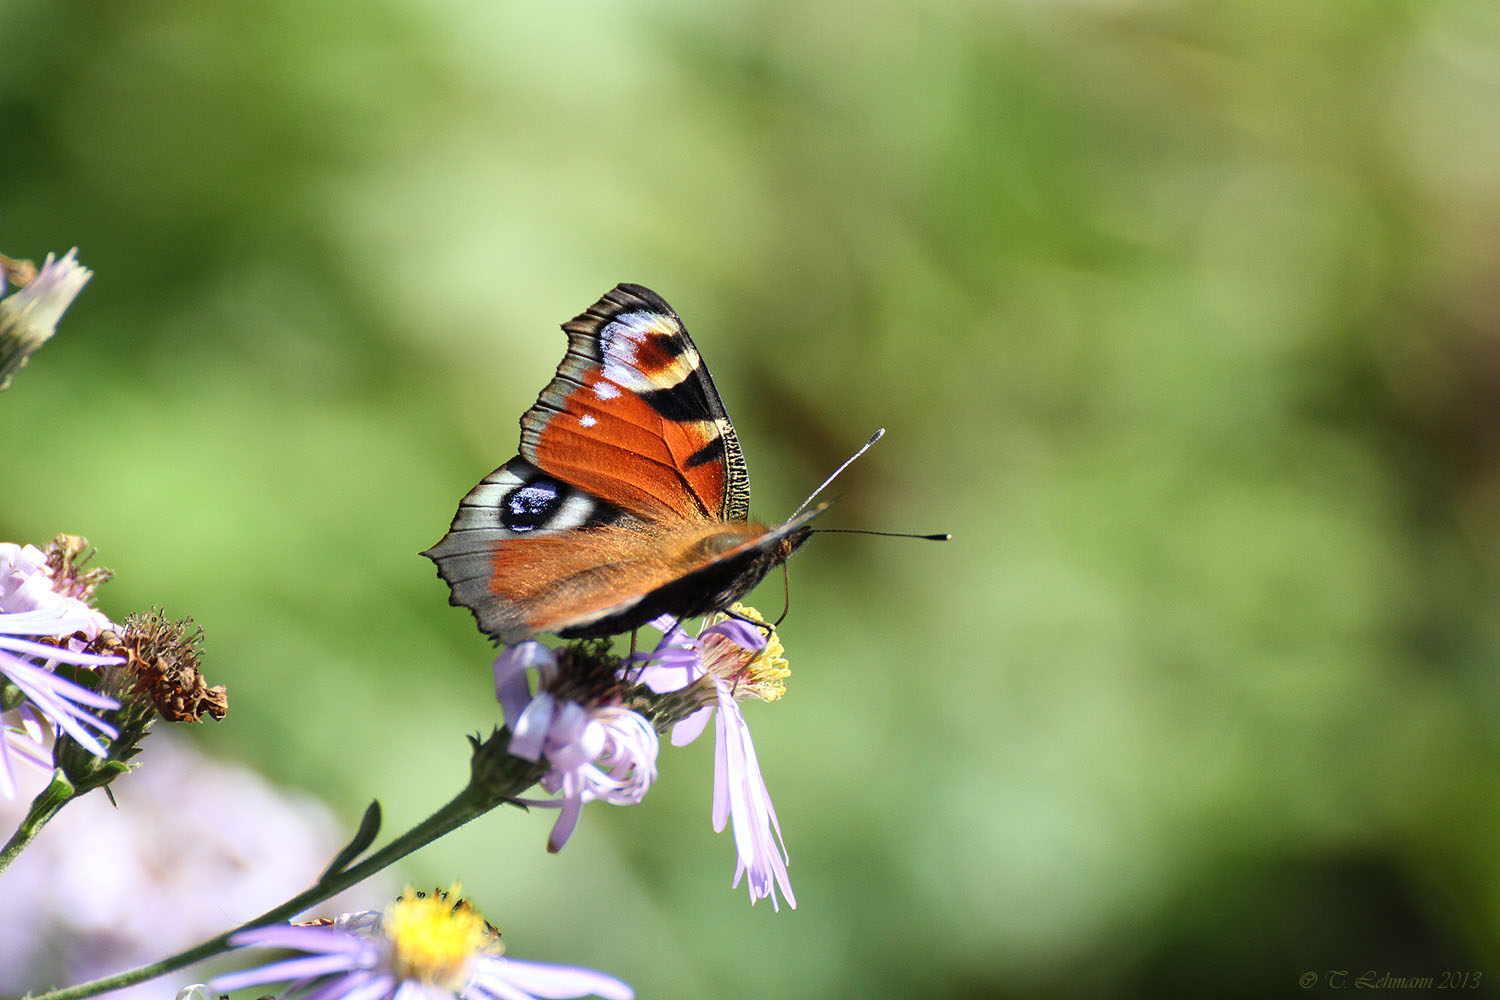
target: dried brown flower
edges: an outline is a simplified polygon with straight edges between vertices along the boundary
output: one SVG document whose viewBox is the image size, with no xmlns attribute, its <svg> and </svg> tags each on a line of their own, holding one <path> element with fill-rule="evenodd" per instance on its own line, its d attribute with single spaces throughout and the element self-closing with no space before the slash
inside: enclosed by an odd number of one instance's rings
<svg viewBox="0 0 1500 1000">
<path fill-rule="evenodd" d="M 169 721 L 198 721 L 204 713 L 219 721 L 227 714 L 227 691 L 223 685 L 208 686 L 199 669 L 203 634 L 190 617 L 174 622 L 166 618 L 159 609 L 153 608 L 150 612 L 133 614 L 127 618 L 123 634 L 105 630 L 92 645 L 97 652 L 126 657 L 126 663 L 119 668 L 131 680 L 127 682 L 129 693 L 147 693 L 160 716 Z"/>
</svg>

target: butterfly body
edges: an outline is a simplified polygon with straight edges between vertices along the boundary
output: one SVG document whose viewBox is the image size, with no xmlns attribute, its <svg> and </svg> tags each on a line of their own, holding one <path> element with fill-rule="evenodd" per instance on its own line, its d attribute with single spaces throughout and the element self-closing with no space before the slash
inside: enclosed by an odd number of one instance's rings
<svg viewBox="0 0 1500 1000">
<path fill-rule="evenodd" d="M 690 336 L 667 302 L 643 286 L 621 284 L 565 326 L 570 345 L 556 373 L 521 420 L 521 454 L 483 479 L 461 502 L 448 534 L 426 553 L 452 590 L 450 602 L 472 610 L 481 630 L 507 645 L 547 631 L 569 638 L 626 632 L 664 614 L 684 619 L 728 607 L 805 541 L 821 505 L 774 527 L 748 520 L 748 474 L 732 423 Z"/>
</svg>

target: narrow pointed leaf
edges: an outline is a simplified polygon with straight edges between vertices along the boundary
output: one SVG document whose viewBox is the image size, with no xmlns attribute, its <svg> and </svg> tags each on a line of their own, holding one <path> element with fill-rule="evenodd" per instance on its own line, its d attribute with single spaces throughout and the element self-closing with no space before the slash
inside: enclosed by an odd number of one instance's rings
<svg viewBox="0 0 1500 1000">
<path fill-rule="evenodd" d="M 372 844 L 380 829 L 382 818 L 379 800 L 373 800 L 364 814 L 359 827 L 353 838 L 335 857 L 319 878 L 319 883 L 345 869 Z"/>
</svg>

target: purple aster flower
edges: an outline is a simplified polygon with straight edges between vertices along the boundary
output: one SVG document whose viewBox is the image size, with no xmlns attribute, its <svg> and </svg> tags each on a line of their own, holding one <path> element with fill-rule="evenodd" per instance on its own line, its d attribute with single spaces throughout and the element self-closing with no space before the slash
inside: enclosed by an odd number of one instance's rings
<svg viewBox="0 0 1500 1000">
<path fill-rule="evenodd" d="M 540 643 L 528 641 L 504 649 L 494 663 L 496 692 L 512 735 L 508 748 L 511 755 L 535 762 L 545 757 L 550 767 L 539 783 L 558 798 L 547 800 L 523 800 L 527 805 L 558 808 L 560 812 L 548 839 L 548 850 L 555 853 L 563 847 L 575 828 L 584 802 L 602 800 L 615 805 L 639 804 L 656 779 L 659 739 L 650 722 L 636 712 L 616 704 L 573 700 L 548 689 L 561 678 L 557 653 Z M 538 672 L 537 691 L 533 696 L 526 674 L 533 668 Z"/>
<path fill-rule="evenodd" d="M 114 738 L 118 731 L 98 717 L 97 710 L 119 708 L 119 703 L 54 673 L 59 663 L 88 668 L 122 662 L 120 658 L 86 653 L 82 648 L 104 628 L 113 626 L 106 617 L 77 598 L 59 591 L 44 553 L 35 547 L 0 542 L 0 672 L 15 701 L 0 721 L 5 736 L 0 741 L 0 795 L 11 798 L 16 792 L 15 760 L 49 768 L 50 756 L 45 749 L 46 729 L 64 731 L 89 752 L 102 757 L 108 753 L 98 737 Z"/>
<path fill-rule="evenodd" d="M 70 251 L 59 261 L 50 253 L 40 270 L 23 289 L 0 301 L 0 389 L 4 389 L 13 373 L 54 334 L 57 322 L 93 273 L 76 262 L 76 249 Z M 0 280 L 0 293 L 4 286 Z"/>
<path fill-rule="evenodd" d="M 326 926 L 278 926 L 253 929 L 235 936 L 233 944 L 289 950 L 300 953 L 250 970 L 218 977 L 206 986 L 213 993 L 281 982 L 291 984 L 284 997 L 305 1000 L 528 1000 L 596 995 L 611 1000 L 632 1000 L 634 993 L 626 983 L 593 970 L 507 959 L 497 932 L 466 902 L 457 898 L 458 886 L 449 893 L 417 894 L 410 891 L 384 911 L 367 911 L 345 914 Z"/>
<path fill-rule="evenodd" d="M 772 630 L 769 635 L 743 619 L 720 614 L 709 617 L 695 639 L 669 618 L 659 622 L 666 631 L 655 651 L 640 658 L 647 664 L 639 670 L 638 679 L 658 693 L 682 690 L 693 684 L 711 685 L 713 699 L 673 727 L 671 741 L 679 747 L 690 743 L 704 731 L 711 716 L 715 723 L 715 774 L 712 817 L 715 831 L 722 831 L 727 818 L 732 821 L 738 861 L 733 885 L 746 876 L 752 904 L 760 898 L 771 897 L 773 909 L 778 909 L 777 887 L 793 909 L 796 905 L 786 866 L 789 860 L 770 795 L 761 774 L 751 734 L 737 701 L 750 697 L 772 702 L 782 696 L 789 671 L 781 642 Z M 737 615 L 765 624 L 758 612 L 737 604 L 731 610 Z"/>
</svg>

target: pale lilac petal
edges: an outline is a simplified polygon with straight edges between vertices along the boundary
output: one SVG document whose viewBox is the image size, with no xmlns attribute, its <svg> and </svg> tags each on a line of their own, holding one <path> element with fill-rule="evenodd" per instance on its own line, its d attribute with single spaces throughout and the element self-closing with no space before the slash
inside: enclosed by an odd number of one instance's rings
<svg viewBox="0 0 1500 1000">
<path fill-rule="evenodd" d="M 6 650 L 46 661 L 66 662 L 73 665 L 90 667 L 123 663 L 123 657 L 91 654 L 19 638 L 13 635 L 0 634 L 0 649 Z"/>
<path fill-rule="evenodd" d="M 757 814 L 767 821 L 763 826 L 766 831 L 774 834 L 776 841 L 781 844 L 778 853 L 783 859 L 789 860 L 779 826 L 779 821 L 768 788 L 765 783 L 748 727 L 743 728 L 747 773 L 747 781 L 751 798 L 757 805 Z"/>
<path fill-rule="evenodd" d="M 12 585 L 46 566 L 46 555 L 42 550 L 31 544 L 22 545 L 8 542 L 0 542 L 0 599 L 4 598 L 10 591 Z"/>
<path fill-rule="evenodd" d="M 254 928 L 235 934 L 229 941 L 234 947 L 241 947 L 255 945 L 313 952 L 352 954 L 369 951 L 369 944 L 340 928 L 329 926 L 294 926 L 279 924 Z"/>
<path fill-rule="evenodd" d="M 740 619 L 729 618 L 703 630 L 699 637 L 699 641 L 710 635 L 720 635 L 747 651 L 757 652 L 765 648 L 768 642 L 764 631 Z"/>
<path fill-rule="evenodd" d="M 730 741 L 727 737 L 725 723 L 721 714 L 715 714 L 715 725 L 714 775 L 712 805 L 712 825 L 715 832 L 722 832 L 728 820 L 731 808 L 731 783 L 729 763 Z"/>
<path fill-rule="evenodd" d="M 636 681 L 645 685 L 656 694 L 670 693 L 686 687 L 703 674 L 700 655 L 695 651 L 681 651 L 673 650 L 666 653 L 659 659 L 640 669 L 635 676 Z"/>
<path fill-rule="evenodd" d="M 531 996 L 522 990 L 502 980 L 482 981 L 476 978 L 465 993 L 464 1000 L 534 1000 Z"/>
<path fill-rule="evenodd" d="M 0 672 L 15 679 L 10 672 L 13 668 L 27 675 L 35 683 L 40 683 L 48 689 L 71 701 L 97 708 L 113 709 L 120 707 L 117 701 L 20 658 L 6 654 L 15 651 L 15 645 L 33 646 L 58 652 L 57 648 L 28 643 L 22 644 L 17 640 L 0 637 Z M 110 663 L 122 662 L 120 658 L 103 658 Z M 67 657 L 83 655 L 64 652 Z"/>
<path fill-rule="evenodd" d="M 404 979 L 395 985 L 394 990 L 377 998 L 375 995 L 357 997 L 352 1000 L 383 1000 L 387 997 L 391 1000 L 441 1000 L 433 994 L 420 982 L 408 979 Z M 447 997 L 451 1000 L 453 994 L 449 993 Z M 351 1000 L 347 996 L 343 1000 Z"/>
<path fill-rule="evenodd" d="M 779 887 L 791 907 L 796 906 L 786 868 L 787 857 L 777 818 L 761 773 L 750 733 L 737 704 L 721 691 L 717 736 L 723 749 L 721 773 L 721 756 L 716 752 L 715 795 L 715 828 L 721 830 L 723 801 L 727 798 L 738 858 L 734 884 L 738 885 L 741 874 L 749 874 L 748 884 L 752 903 L 763 897 L 771 897 L 773 908 L 780 910 L 775 888 Z M 723 786 L 728 796 L 719 795 Z"/>
<path fill-rule="evenodd" d="M 598 729 L 609 734 L 609 740 L 597 756 L 594 764 L 579 768 L 578 773 L 583 782 L 585 800 L 602 799 L 616 805 L 632 805 L 642 800 L 657 776 L 656 761 L 659 751 L 659 739 L 648 721 L 633 711 L 617 707 L 600 709 L 597 716 Z"/>
<path fill-rule="evenodd" d="M 714 705 L 705 705 L 675 725 L 672 730 L 671 737 L 671 743 L 675 746 L 685 746 L 695 741 L 704 730 L 713 715 Z"/>
<path fill-rule="evenodd" d="M 571 836 L 585 802 L 601 799 L 615 805 L 638 804 L 655 781 L 659 740 L 649 722 L 635 712 L 616 706 L 603 706 L 591 712 L 572 702 L 561 702 L 548 730 L 545 753 L 550 768 L 540 781 L 541 787 L 561 797 L 551 800 L 522 800 L 528 805 L 560 809 L 547 843 L 550 851 L 558 852 Z"/>
<path fill-rule="evenodd" d="M 50 579 L 42 569 L 14 571 L 0 582 L 0 609 L 7 613 L 25 613 L 35 611 L 46 611 L 56 614 L 60 612 L 66 614 L 67 607 L 52 587 Z"/>
<path fill-rule="evenodd" d="M 377 998 L 388 996 L 394 982 L 389 975 L 373 973 L 367 970 L 356 970 L 343 975 L 330 976 L 321 980 L 301 980 L 288 984 L 283 994 L 283 1000 L 290 1000 L 294 997 L 298 1000 L 349 1000 L 350 996 L 362 990 L 372 992 L 372 996 Z"/>
<path fill-rule="evenodd" d="M 40 745 L 47 734 L 47 729 L 38 715 L 33 706 L 22 705 L 16 710 L 14 719 L 10 720 L 10 724 L 15 727 L 24 738 L 35 744 Z"/>
<path fill-rule="evenodd" d="M 5 733 L 4 738 L 0 738 L 0 795 L 8 800 L 14 798 L 18 790 L 18 785 L 11 757 L 14 748 L 9 738 L 11 734 Z"/>
<path fill-rule="evenodd" d="M 42 743 L 43 734 L 38 715 L 52 728 L 64 731 L 79 745 L 96 756 L 105 757 L 108 751 L 95 733 L 114 739 L 118 731 L 96 715 L 94 710 L 119 708 L 119 702 L 57 674 L 52 668 L 59 663 L 88 668 L 121 663 L 122 658 L 82 652 L 83 642 L 74 635 L 96 636 L 101 628 L 112 625 L 106 617 L 80 600 L 57 592 L 47 569 L 45 553 L 34 547 L 0 542 L 0 671 L 27 699 L 20 707 L 21 733 L 10 728 L 16 722 L 8 718 L 0 732 L 0 794 L 8 798 L 17 794 L 15 766 L 17 760 L 50 769 L 50 757 Z M 63 637 L 67 641 L 55 646 L 29 637 Z"/>
<path fill-rule="evenodd" d="M 653 651 L 633 654 L 626 658 L 631 679 L 644 684 L 657 693 L 665 693 L 681 689 L 702 674 L 702 660 L 696 640 L 679 627 L 675 626 L 665 633 Z M 645 665 L 636 667 L 637 662 Z"/>
<path fill-rule="evenodd" d="M 580 704 L 569 701 L 561 704 L 549 730 L 546 752 L 547 758 L 556 768 L 566 771 L 573 770 L 597 758 L 604 749 L 609 735 Z"/>
<path fill-rule="evenodd" d="M 508 984 L 524 992 L 521 996 L 556 1000 L 594 995 L 610 1000 L 633 1000 L 634 993 L 629 985 L 618 979 L 590 969 L 494 957 L 481 962 L 475 976 L 475 984 L 487 990 L 495 991 L 500 995 L 517 995 L 513 993 L 499 993 L 499 988 Z"/>
<path fill-rule="evenodd" d="M 350 971 L 350 955 L 338 953 L 321 953 L 295 957 L 248 970 L 216 977 L 211 981 L 210 986 L 214 991 L 232 991 L 246 987 L 315 977 Z"/>
<path fill-rule="evenodd" d="M 50 751 L 46 745 L 20 733 L 10 732 L 5 742 L 11 752 L 15 754 L 20 761 L 40 770 L 50 770 L 52 763 Z"/>
<path fill-rule="evenodd" d="M 12 543 L 0 543 L 0 633 L 60 636 L 80 632 L 92 640 L 102 629 L 115 627 L 104 614 L 78 599 L 56 591 L 54 582 L 45 567 L 45 555 L 38 561 L 23 559 L 20 564 L 6 557 L 6 552 L 16 549 Z"/>
<path fill-rule="evenodd" d="M 543 673 L 554 671 L 557 666 L 556 654 L 549 648 L 539 642 L 527 641 L 506 648 L 496 659 L 493 666 L 497 697 L 503 707 L 507 724 L 512 723 L 518 717 L 530 698 L 530 689 L 526 676 L 528 670 L 533 668 Z"/>
<path fill-rule="evenodd" d="M 15 774 L 16 763 L 21 763 L 41 772 L 51 772 L 53 764 L 51 752 L 47 740 L 48 730 L 42 723 L 33 705 L 23 704 L 0 723 L 0 795 L 11 800 L 20 790 Z"/>
<path fill-rule="evenodd" d="M 341 993 L 328 992 L 326 997 L 330 1000 L 337 996 L 343 1000 L 378 1000 L 391 996 L 400 997 L 402 990 L 412 981 L 406 980 L 398 984 L 391 974 L 372 974 L 366 982 L 362 975 L 353 983 L 352 987 Z"/>
<path fill-rule="evenodd" d="M 56 725 L 62 722 L 60 716 L 79 717 L 95 727 L 114 736 L 114 729 L 107 724 L 74 705 L 75 701 L 83 703 L 89 707 L 116 708 L 118 703 L 56 674 L 0 650 L 0 672 L 19 688 L 50 722 Z"/>
<path fill-rule="evenodd" d="M 39 588 L 51 594 L 54 601 L 63 602 L 29 609 L 16 609 L 0 614 L 0 634 L 57 637 L 88 630 L 101 614 L 76 599 L 66 598 L 49 590 L 47 578 L 39 575 L 33 578 Z"/>
<path fill-rule="evenodd" d="M 96 738 L 85 730 L 83 723 L 112 738 L 118 734 L 114 728 L 96 717 L 74 707 L 67 699 L 80 697 L 81 691 L 90 701 L 101 697 L 52 673 L 0 652 L 0 672 L 6 675 L 44 715 L 54 725 L 65 730 L 74 740 L 97 756 L 106 756 L 106 751 Z M 118 705 L 107 699 L 103 700 L 109 705 Z"/>
<path fill-rule="evenodd" d="M 517 757 L 534 762 L 540 759 L 545 747 L 557 705 L 555 699 L 548 693 L 542 692 L 532 699 L 513 725 L 513 733 L 508 748 L 510 753 Z"/>
<path fill-rule="evenodd" d="M 563 781 L 564 795 L 558 802 L 559 814 L 548 837 L 547 848 L 550 853 L 558 853 L 570 838 L 576 827 L 583 803 L 581 792 L 577 790 L 576 776 L 571 775 Z"/>
</svg>

